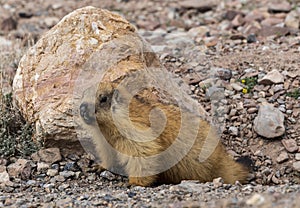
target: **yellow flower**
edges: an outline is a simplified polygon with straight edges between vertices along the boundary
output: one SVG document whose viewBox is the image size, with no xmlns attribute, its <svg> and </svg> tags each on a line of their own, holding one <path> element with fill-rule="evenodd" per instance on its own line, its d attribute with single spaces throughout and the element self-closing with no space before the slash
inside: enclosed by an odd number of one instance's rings
<svg viewBox="0 0 300 208">
<path fill-rule="evenodd" d="M 247 92 L 248 94 L 248 90 L 245 88 L 243 88 L 242 93 L 246 94 Z"/>
<path fill-rule="evenodd" d="M 244 83 L 247 81 L 244 79 L 242 79 L 241 82 Z"/>
</svg>

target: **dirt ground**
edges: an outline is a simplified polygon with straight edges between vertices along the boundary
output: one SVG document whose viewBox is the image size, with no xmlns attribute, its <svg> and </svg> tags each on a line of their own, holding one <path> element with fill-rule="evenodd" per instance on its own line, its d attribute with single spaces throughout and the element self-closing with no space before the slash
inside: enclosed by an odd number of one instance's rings
<svg viewBox="0 0 300 208">
<path fill-rule="evenodd" d="M 225 90 L 225 99 L 221 101 L 227 105 L 224 121 L 225 127 L 221 138 L 232 157 L 249 156 L 254 162 L 254 169 L 249 184 L 243 185 L 239 184 L 229 185 L 217 180 L 210 183 L 201 184 L 195 181 L 185 181 L 177 185 L 165 185 L 150 188 L 136 187 L 128 187 L 126 177 L 118 176 L 106 171 L 99 174 L 85 169 L 90 167 L 93 159 L 88 155 L 67 155 L 61 152 L 62 159 L 42 168 L 38 168 L 40 164 L 29 156 L 22 156 L 31 166 L 31 174 L 25 179 L 19 176 L 10 175 L 10 182 L 6 185 L 0 180 L 0 206 L 23 207 L 175 207 L 299 207 L 300 201 L 300 85 L 300 2 L 296 0 L 284 1 L 267 0 L 257 1 L 239 0 L 200 1 L 192 0 L 182 1 L 176 0 L 154 1 L 123 0 L 49 1 L 34 0 L 30 1 L 8 0 L 0 0 L 0 61 L 2 97 L 12 92 L 12 82 L 21 57 L 38 39 L 64 16 L 75 9 L 88 5 L 111 10 L 122 15 L 138 28 L 139 33 L 150 43 L 166 68 L 189 84 L 192 97 L 201 103 L 212 116 L 212 103 L 208 98 L 207 84 L 215 68 Z M 279 137 L 268 139 L 255 131 L 254 119 L 258 116 L 259 106 L 264 102 L 270 103 L 280 110 L 284 117 L 285 132 Z M 277 70 L 284 81 L 276 83 L 262 84 L 258 81 L 273 70 Z M 11 155 L 7 158 L 3 152 L 0 158 L 0 175 L 10 165 L 16 163 L 19 156 Z M 58 171 L 55 175 L 48 174 L 50 169 Z"/>
</svg>

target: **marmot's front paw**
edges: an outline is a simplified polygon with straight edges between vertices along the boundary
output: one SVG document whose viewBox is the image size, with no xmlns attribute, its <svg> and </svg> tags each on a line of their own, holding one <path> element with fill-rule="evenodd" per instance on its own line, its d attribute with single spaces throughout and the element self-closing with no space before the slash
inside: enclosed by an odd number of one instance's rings
<svg viewBox="0 0 300 208">
<path fill-rule="evenodd" d="M 149 176 L 147 177 L 129 177 L 129 184 L 132 185 L 142 186 L 144 187 L 153 185 L 156 179 L 156 176 Z"/>
</svg>

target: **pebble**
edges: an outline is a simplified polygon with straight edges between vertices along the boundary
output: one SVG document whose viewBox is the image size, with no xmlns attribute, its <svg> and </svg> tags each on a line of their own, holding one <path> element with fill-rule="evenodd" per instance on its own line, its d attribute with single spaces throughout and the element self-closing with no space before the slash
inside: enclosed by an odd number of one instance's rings
<svg viewBox="0 0 300 208">
<path fill-rule="evenodd" d="M 237 127 L 233 126 L 230 126 L 232 127 L 228 127 L 230 128 L 228 129 L 231 135 L 238 136 L 239 132 Z"/>
<path fill-rule="evenodd" d="M 20 177 L 24 179 L 28 179 L 30 177 L 31 173 L 31 166 L 29 161 L 25 159 L 18 159 L 16 162 L 11 164 L 7 166 L 7 170 L 8 174 L 12 177 Z"/>
<path fill-rule="evenodd" d="M 290 3 L 286 1 L 281 1 L 277 3 L 271 3 L 269 6 L 268 11 L 272 13 L 288 12 L 292 9 Z"/>
<path fill-rule="evenodd" d="M 101 172 L 100 176 L 109 180 L 114 180 L 116 177 L 114 174 L 109 171 L 105 170 L 106 171 Z"/>
<path fill-rule="evenodd" d="M 31 186 L 33 186 L 37 184 L 37 181 L 35 180 L 28 180 L 26 183 L 26 185 Z"/>
<path fill-rule="evenodd" d="M 300 153 L 296 153 L 295 155 L 295 159 L 298 160 L 300 160 Z"/>
<path fill-rule="evenodd" d="M 0 186 L 1 184 L 1 183 L 6 184 L 8 182 L 10 182 L 10 177 L 7 171 L 6 170 L 5 166 L 1 167 L 3 166 L 0 166 Z"/>
<path fill-rule="evenodd" d="M 256 43 L 257 42 L 257 38 L 255 34 L 251 33 L 253 34 L 249 34 L 247 37 L 247 43 Z"/>
<path fill-rule="evenodd" d="M 218 188 L 223 186 L 224 182 L 224 180 L 220 177 L 218 178 L 213 179 L 213 183 L 215 188 Z"/>
<path fill-rule="evenodd" d="M 279 156 L 278 156 L 276 160 L 278 163 L 282 163 L 287 161 L 289 158 L 288 154 L 286 154 L 288 153 L 284 151 L 282 152 L 281 152 Z"/>
<path fill-rule="evenodd" d="M 285 19 L 284 24 L 288 27 L 296 29 L 299 29 L 300 24 L 299 15 L 300 12 L 298 10 L 298 13 L 295 9 L 295 11 L 290 11 L 292 12 L 288 13 Z"/>
<path fill-rule="evenodd" d="M 296 141 L 293 139 L 285 139 L 281 140 L 282 143 L 285 148 L 288 152 L 293 153 L 297 152 L 299 148 Z"/>
<path fill-rule="evenodd" d="M 46 174 L 49 176 L 53 177 L 54 176 L 58 175 L 58 170 L 56 169 L 48 169 Z"/>
<path fill-rule="evenodd" d="M 41 161 L 46 163 L 53 164 L 53 163 L 61 161 L 62 157 L 59 148 L 50 148 L 46 149 L 42 149 L 40 150 L 36 153 L 32 155 L 32 159 L 35 161 Z"/>
<path fill-rule="evenodd" d="M 243 90 L 243 87 L 236 83 L 232 83 L 230 84 L 233 89 L 237 91 L 238 91 L 238 92 Z"/>
<path fill-rule="evenodd" d="M 66 177 L 62 175 L 57 175 L 53 177 L 53 181 L 56 182 L 64 182 L 66 179 Z"/>
<path fill-rule="evenodd" d="M 51 167 L 50 166 L 48 163 L 42 162 L 38 162 L 37 165 L 37 170 L 38 172 L 42 172 L 47 170 Z"/>
<path fill-rule="evenodd" d="M 283 83 L 284 82 L 284 78 L 282 74 L 277 70 L 275 69 L 268 73 L 264 77 L 259 80 L 258 81 L 259 84 L 268 85 L 272 84 L 276 84 Z"/>
<path fill-rule="evenodd" d="M 247 113 L 251 114 L 259 112 L 257 111 L 259 110 L 255 107 L 254 107 L 247 109 Z"/>
<path fill-rule="evenodd" d="M 297 161 L 293 163 L 293 168 L 299 172 L 300 172 L 300 161 Z"/>
<path fill-rule="evenodd" d="M 266 138 L 273 138 L 281 136 L 285 133 L 284 120 L 284 116 L 282 112 L 280 110 L 269 104 L 261 104 L 259 108 L 258 114 L 254 120 L 254 128 L 255 132 L 262 136 Z"/>
<path fill-rule="evenodd" d="M 252 206 L 257 207 L 264 203 L 265 199 L 261 194 L 256 193 L 252 195 L 246 202 L 246 204 Z"/>
<path fill-rule="evenodd" d="M 71 171 L 63 171 L 58 174 L 62 176 L 65 178 L 69 178 L 75 176 L 75 172 Z"/>
</svg>

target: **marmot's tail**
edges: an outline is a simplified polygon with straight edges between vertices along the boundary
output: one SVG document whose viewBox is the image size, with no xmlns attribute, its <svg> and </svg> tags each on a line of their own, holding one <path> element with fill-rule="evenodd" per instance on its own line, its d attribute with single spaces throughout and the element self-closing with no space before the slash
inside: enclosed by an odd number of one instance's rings
<svg viewBox="0 0 300 208">
<path fill-rule="evenodd" d="M 226 156 L 222 158 L 220 158 L 222 162 L 220 164 L 218 176 L 223 178 L 225 183 L 228 183 L 233 184 L 237 181 L 238 181 L 243 184 L 248 182 L 250 174 L 248 173 L 251 171 L 253 164 L 252 160 L 248 157 L 242 157 L 236 161 L 231 158 L 227 153 Z"/>
</svg>

